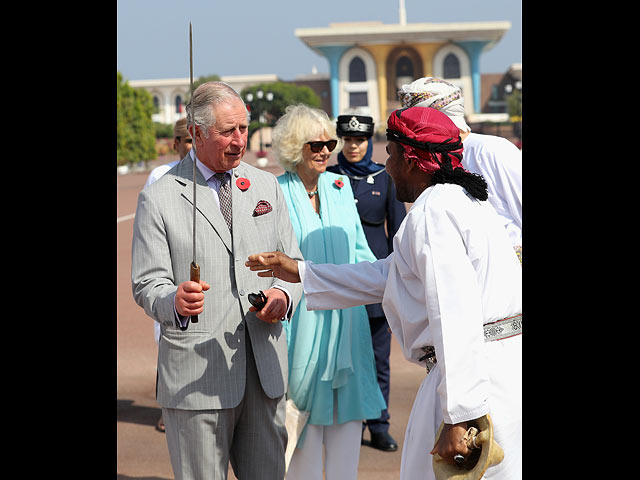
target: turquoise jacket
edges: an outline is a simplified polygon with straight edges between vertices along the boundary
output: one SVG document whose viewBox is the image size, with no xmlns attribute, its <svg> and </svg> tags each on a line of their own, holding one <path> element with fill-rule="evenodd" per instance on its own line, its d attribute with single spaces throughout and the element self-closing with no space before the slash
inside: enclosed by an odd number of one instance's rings
<svg viewBox="0 0 640 480">
<path fill-rule="evenodd" d="M 334 425 L 334 406 L 338 405 L 336 418 L 337 424 L 370 418 L 378 418 L 386 405 L 378 384 L 368 316 L 364 306 L 339 310 L 307 311 L 304 293 L 297 309 L 285 328 L 287 335 L 289 367 L 289 395 L 299 409 L 310 412 L 308 423 L 315 425 Z M 302 182 L 296 173 L 287 172 L 278 177 L 289 211 L 292 225 L 304 258 L 315 263 L 356 263 L 362 261 L 376 261 L 375 255 L 371 252 L 362 228 L 348 177 L 326 172 L 320 175 L 318 185 L 320 204 L 320 216 L 314 211 Z M 298 445 L 304 440 L 304 431 Z"/>
</svg>

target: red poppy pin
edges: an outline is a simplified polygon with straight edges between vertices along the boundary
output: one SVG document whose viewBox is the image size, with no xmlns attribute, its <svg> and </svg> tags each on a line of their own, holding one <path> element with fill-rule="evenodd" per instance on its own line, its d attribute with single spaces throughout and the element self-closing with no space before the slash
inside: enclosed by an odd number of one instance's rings
<svg viewBox="0 0 640 480">
<path fill-rule="evenodd" d="M 236 180 L 236 184 L 239 189 L 243 191 L 246 191 L 250 186 L 250 181 L 246 178 L 241 177 Z"/>
<path fill-rule="evenodd" d="M 334 183 L 337 188 L 340 189 L 344 186 L 344 184 L 342 180 L 342 177 L 338 178 L 340 179 L 335 180 L 335 182 Z"/>
</svg>

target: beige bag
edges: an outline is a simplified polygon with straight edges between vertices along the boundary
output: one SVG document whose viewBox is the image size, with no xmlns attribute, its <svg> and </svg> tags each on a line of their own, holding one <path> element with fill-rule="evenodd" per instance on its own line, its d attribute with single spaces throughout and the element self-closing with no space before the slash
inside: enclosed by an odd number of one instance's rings
<svg viewBox="0 0 640 480">
<path fill-rule="evenodd" d="M 300 435 L 309 417 L 309 412 L 299 410 L 290 398 L 286 402 L 286 417 L 285 424 L 288 436 L 288 441 L 285 456 L 286 471 L 287 471 Z"/>
</svg>

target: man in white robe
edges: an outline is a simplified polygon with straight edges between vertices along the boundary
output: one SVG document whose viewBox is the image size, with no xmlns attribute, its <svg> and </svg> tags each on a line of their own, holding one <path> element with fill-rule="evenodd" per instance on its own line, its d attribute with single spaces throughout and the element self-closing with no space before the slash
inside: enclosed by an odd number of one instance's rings
<svg viewBox="0 0 640 480">
<path fill-rule="evenodd" d="M 521 453 L 521 334 L 495 341 L 485 341 L 485 326 L 492 323 L 495 329 L 506 327 L 504 320 L 513 317 L 521 325 L 521 267 L 502 222 L 486 198 L 478 178 L 460 167 L 461 144 L 455 126 L 444 114 L 429 108 L 413 107 L 393 112 L 389 118 L 387 170 L 393 179 L 400 201 L 414 202 L 394 239 L 394 252 L 385 259 L 349 265 L 316 265 L 309 261 L 295 262 L 276 252 L 250 256 L 247 265 L 253 270 L 270 269 L 259 276 L 276 276 L 288 281 L 302 281 L 308 309 L 344 308 L 381 301 L 390 326 L 406 358 L 413 363 L 431 367 L 416 396 L 405 434 L 400 480 L 434 479 L 431 453 L 437 453 L 450 463 L 458 452 L 465 456 L 470 452 L 460 441 L 469 421 L 490 413 L 493 421 L 495 438 L 506 454 L 501 463 L 488 469 L 483 479 L 517 480 L 522 476 Z M 437 362 L 434 366 L 424 359 L 426 346 L 434 348 Z M 445 428 L 438 444 L 434 448 L 436 432 L 443 420 Z M 442 147 L 454 144 L 448 151 Z"/>
<path fill-rule="evenodd" d="M 462 165 L 468 171 L 482 175 L 487 182 L 488 200 L 493 206 L 507 231 L 512 244 L 520 256 L 522 241 L 522 152 L 510 141 L 500 136 L 473 133 L 464 118 L 464 100 L 460 87 L 441 79 L 433 77 L 423 77 L 401 87 L 398 94 L 403 107 L 417 106 L 434 108 L 446 114 L 458 127 L 464 147 Z"/>
</svg>

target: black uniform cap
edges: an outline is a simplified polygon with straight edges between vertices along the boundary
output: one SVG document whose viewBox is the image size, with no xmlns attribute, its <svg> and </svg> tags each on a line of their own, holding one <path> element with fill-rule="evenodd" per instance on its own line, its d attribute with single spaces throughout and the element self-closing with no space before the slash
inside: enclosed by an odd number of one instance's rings
<svg viewBox="0 0 640 480">
<path fill-rule="evenodd" d="M 340 115 L 337 119 L 337 135 L 341 137 L 346 136 L 361 136 L 372 137 L 374 130 L 374 123 L 372 117 L 359 115 Z"/>
</svg>

